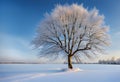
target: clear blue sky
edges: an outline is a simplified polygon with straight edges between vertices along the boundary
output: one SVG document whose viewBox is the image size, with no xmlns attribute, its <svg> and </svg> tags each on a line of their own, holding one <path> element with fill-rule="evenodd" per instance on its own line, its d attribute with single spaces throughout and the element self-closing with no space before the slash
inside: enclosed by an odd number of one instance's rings
<svg viewBox="0 0 120 82">
<path fill-rule="evenodd" d="M 109 35 L 110 33 L 112 45 L 107 49 L 110 55 L 118 56 L 120 57 L 120 35 L 120 0 L 0 0 L 0 46 L 0 60 L 31 60 L 32 62 L 32 59 L 36 58 L 36 52 L 32 50 L 30 50 L 32 49 L 27 47 L 31 46 L 29 44 L 33 38 L 35 34 L 35 29 L 36 31 L 37 26 L 44 17 L 44 15 L 47 11 L 49 13 L 54 8 L 56 4 L 62 4 L 62 5 L 66 4 L 70 4 L 75 3 L 80 4 L 82 3 L 84 7 L 90 9 L 94 7 L 96 7 L 99 11 L 101 15 L 102 13 L 105 17 L 105 22 L 109 27 L 110 25 L 110 30 Z"/>
</svg>

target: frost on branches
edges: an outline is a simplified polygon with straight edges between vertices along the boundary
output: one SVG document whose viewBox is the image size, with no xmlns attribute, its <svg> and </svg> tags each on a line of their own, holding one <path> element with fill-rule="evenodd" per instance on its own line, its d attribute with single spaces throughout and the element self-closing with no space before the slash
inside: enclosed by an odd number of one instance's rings
<svg viewBox="0 0 120 82">
<path fill-rule="evenodd" d="M 72 5 L 57 5 L 55 9 L 53 9 L 51 13 L 46 15 L 46 16 L 42 22 L 41 22 L 37 31 L 37 34 L 33 42 L 36 48 L 40 48 L 41 46 L 41 51 L 39 55 L 42 57 L 54 58 L 61 57 L 65 57 L 65 55 L 68 59 L 68 68 L 72 69 L 72 59 L 76 60 L 77 62 L 81 61 L 80 59 L 83 55 L 89 58 L 93 55 L 95 55 L 103 52 L 104 48 L 105 47 L 109 45 L 109 38 L 107 33 L 108 29 L 108 26 L 105 25 L 104 20 L 104 16 L 99 14 L 98 10 L 95 8 L 94 8 L 91 10 L 86 9 L 81 5 L 74 4 Z M 62 55 L 64 56 L 61 56 Z"/>
</svg>

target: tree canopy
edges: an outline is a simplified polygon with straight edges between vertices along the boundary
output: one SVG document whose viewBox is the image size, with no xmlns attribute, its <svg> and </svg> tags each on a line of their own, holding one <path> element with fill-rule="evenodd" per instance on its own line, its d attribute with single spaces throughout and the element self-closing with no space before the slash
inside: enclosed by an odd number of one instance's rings
<svg viewBox="0 0 120 82">
<path fill-rule="evenodd" d="M 68 57 L 68 63 L 72 64 L 71 63 L 71 58 L 73 57 L 76 61 L 80 61 L 81 56 L 83 56 L 83 55 L 89 58 L 90 57 L 93 55 L 95 55 L 103 52 L 104 48 L 109 45 L 109 37 L 107 32 L 109 27 L 106 25 L 105 24 L 104 20 L 104 16 L 99 14 L 99 11 L 95 8 L 89 10 L 83 7 L 83 5 L 71 4 L 73 5 L 57 5 L 52 11 L 50 14 L 46 14 L 46 16 L 39 26 L 37 32 L 35 39 L 33 40 L 33 44 L 34 44 L 36 48 L 40 48 L 42 45 L 41 51 L 39 55 L 51 58 L 54 57 L 56 58 L 61 55 Z M 69 66 L 69 68 L 72 68 L 72 66 Z"/>
</svg>

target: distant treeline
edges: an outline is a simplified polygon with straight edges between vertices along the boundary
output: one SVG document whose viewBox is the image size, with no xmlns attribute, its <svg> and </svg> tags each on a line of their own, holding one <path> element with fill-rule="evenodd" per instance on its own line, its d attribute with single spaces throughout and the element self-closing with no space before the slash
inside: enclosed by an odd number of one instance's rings
<svg viewBox="0 0 120 82">
<path fill-rule="evenodd" d="M 0 64 L 40 64 L 42 63 L 36 62 L 0 62 Z"/>
<path fill-rule="evenodd" d="M 111 59 L 107 60 L 99 60 L 98 63 L 101 64 L 120 64 L 120 58 L 116 59 L 113 57 Z"/>
<path fill-rule="evenodd" d="M 113 57 L 111 59 L 105 60 L 98 60 L 98 62 L 91 63 L 87 62 L 76 62 L 74 61 L 71 63 L 76 64 L 120 64 L 120 58 L 116 59 Z M 67 62 L 64 62 L 64 64 L 67 64 Z"/>
</svg>

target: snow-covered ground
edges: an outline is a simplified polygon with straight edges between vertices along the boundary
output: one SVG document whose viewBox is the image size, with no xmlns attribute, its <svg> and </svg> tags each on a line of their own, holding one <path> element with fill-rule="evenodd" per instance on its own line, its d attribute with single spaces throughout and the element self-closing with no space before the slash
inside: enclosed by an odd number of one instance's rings
<svg viewBox="0 0 120 82">
<path fill-rule="evenodd" d="M 73 67 L 78 69 L 72 70 L 74 71 L 68 70 L 66 70 L 67 64 L 1 64 L 0 67 L 0 82 L 120 82 L 120 65 L 107 65 L 91 64 L 79 64 L 73 65 L 75 66 Z M 80 69 L 77 68 L 78 66 Z"/>
</svg>

